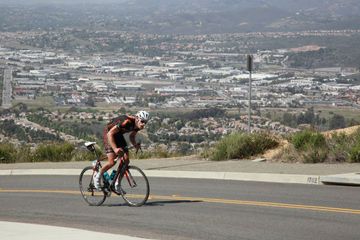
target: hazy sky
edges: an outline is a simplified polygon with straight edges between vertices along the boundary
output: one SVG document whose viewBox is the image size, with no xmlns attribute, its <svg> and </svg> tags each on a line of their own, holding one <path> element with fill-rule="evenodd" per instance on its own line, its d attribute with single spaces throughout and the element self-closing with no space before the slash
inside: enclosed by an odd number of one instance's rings
<svg viewBox="0 0 360 240">
<path fill-rule="evenodd" d="M 80 4 L 99 3 L 97 4 L 106 3 L 119 3 L 124 2 L 129 0 L 0 0 L 0 4 L 5 4 L 3 3 L 9 4 L 7 3 L 14 4 L 59 4 Z"/>
</svg>

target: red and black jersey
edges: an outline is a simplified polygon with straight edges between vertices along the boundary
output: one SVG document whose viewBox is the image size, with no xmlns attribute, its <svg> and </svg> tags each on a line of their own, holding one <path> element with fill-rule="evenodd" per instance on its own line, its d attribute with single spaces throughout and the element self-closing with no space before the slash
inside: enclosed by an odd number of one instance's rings
<svg viewBox="0 0 360 240">
<path fill-rule="evenodd" d="M 128 133 L 134 131 L 140 131 L 136 127 L 135 121 L 135 117 L 132 116 L 122 115 L 121 116 L 111 119 L 106 125 L 104 129 L 103 136 L 104 145 L 106 153 L 112 153 L 114 152 L 108 141 L 107 133 L 115 126 L 119 129 L 119 132 L 115 133 L 114 136 L 115 143 L 117 147 L 119 147 L 123 148 L 126 153 L 129 150 L 126 150 L 127 143 L 123 135 L 123 134 Z"/>
<path fill-rule="evenodd" d="M 121 116 L 111 119 L 107 124 L 105 128 L 108 131 L 115 126 L 121 131 L 118 131 L 122 134 L 134 131 L 138 131 L 140 129 L 136 129 L 135 121 L 135 117 L 126 115 L 121 115 Z"/>
</svg>

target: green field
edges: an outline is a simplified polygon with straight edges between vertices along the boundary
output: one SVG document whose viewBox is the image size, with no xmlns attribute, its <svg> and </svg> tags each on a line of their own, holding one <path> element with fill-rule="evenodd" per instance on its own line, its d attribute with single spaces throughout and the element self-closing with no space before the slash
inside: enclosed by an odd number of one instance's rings
<svg viewBox="0 0 360 240">
<path fill-rule="evenodd" d="M 359 121 L 360 121 L 360 109 L 358 109 L 350 107 L 318 107 L 320 108 L 315 108 L 315 114 L 317 111 L 320 115 L 320 117 L 329 118 L 332 114 L 336 114 L 344 116 L 347 119 L 353 119 Z"/>
<path fill-rule="evenodd" d="M 327 106 L 314 106 L 314 112 L 315 114 L 319 114 L 319 117 L 327 119 L 331 118 L 332 115 L 336 114 L 344 116 L 346 120 L 350 120 L 353 119 L 360 122 L 360 109 L 355 108 L 351 107 Z M 287 109 L 281 108 L 264 108 L 260 109 L 261 116 L 265 117 L 269 115 L 270 115 L 272 120 L 276 120 L 278 121 L 282 119 L 283 114 L 287 112 L 293 114 L 301 114 L 299 113 L 304 112 L 308 109 L 306 108 L 291 108 Z"/>
<path fill-rule="evenodd" d="M 46 96 L 42 97 L 36 97 L 36 99 L 16 99 L 12 101 L 12 105 L 14 106 L 20 103 L 23 103 L 27 105 L 29 109 L 33 109 L 40 108 L 40 107 L 45 108 L 51 110 L 55 109 L 55 103 L 52 97 L 50 96 Z"/>
<path fill-rule="evenodd" d="M 167 109 L 159 108 L 152 109 L 133 106 L 126 106 L 119 104 L 108 104 L 104 102 L 102 103 L 96 103 L 95 107 L 82 106 L 84 107 L 76 106 L 76 108 L 84 110 L 94 110 L 100 112 L 117 112 L 122 108 L 127 113 L 132 113 L 142 109 L 148 110 L 150 112 L 154 115 L 160 114 L 173 115 L 190 112 L 196 109 L 188 108 L 165 108 Z M 347 121 L 354 120 L 360 122 L 360 109 L 351 107 L 323 106 L 314 106 L 314 113 L 319 115 L 320 118 L 330 119 L 332 115 L 336 114 L 344 116 Z M 29 109 L 36 109 L 41 107 L 53 111 L 59 110 L 61 112 L 69 110 L 72 106 L 56 106 L 52 96 L 43 96 L 35 99 L 13 100 L 13 106 L 19 103 L 25 103 Z M 284 113 L 289 113 L 298 115 L 302 112 L 306 112 L 307 108 L 259 108 L 251 113 L 254 116 L 259 114 L 263 117 L 268 117 L 270 116 L 273 121 L 281 121 Z M 234 117 L 238 115 L 248 115 L 248 108 L 227 108 L 226 111 L 228 115 Z"/>
</svg>

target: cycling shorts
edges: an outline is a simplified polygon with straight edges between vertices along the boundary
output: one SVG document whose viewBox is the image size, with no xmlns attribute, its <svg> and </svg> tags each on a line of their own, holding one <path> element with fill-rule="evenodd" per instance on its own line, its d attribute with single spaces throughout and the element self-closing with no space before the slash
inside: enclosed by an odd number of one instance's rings
<svg viewBox="0 0 360 240">
<path fill-rule="evenodd" d="M 124 134 L 118 133 L 117 132 L 114 136 L 116 147 L 121 148 L 123 149 L 124 153 L 128 153 L 127 144 L 127 143 L 123 135 Z M 108 132 L 106 128 L 104 131 L 103 138 L 105 150 L 106 154 L 111 153 L 115 153 L 110 144 L 109 143 L 107 133 Z"/>
</svg>

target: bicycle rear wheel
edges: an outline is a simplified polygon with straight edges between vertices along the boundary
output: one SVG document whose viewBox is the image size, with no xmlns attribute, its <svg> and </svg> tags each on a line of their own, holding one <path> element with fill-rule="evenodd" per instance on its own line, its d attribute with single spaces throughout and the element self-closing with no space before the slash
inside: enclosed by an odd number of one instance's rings
<svg viewBox="0 0 360 240">
<path fill-rule="evenodd" d="M 150 191 L 149 183 L 147 178 L 143 171 L 139 168 L 135 166 L 129 166 L 127 170 L 122 178 L 120 182 L 121 189 L 122 191 L 118 194 L 121 194 L 126 203 L 130 206 L 138 207 L 144 205 L 148 199 Z"/>
<path fill-rule="evenodd" d="M 92 206 L 98 206 L 102 204 L 105 200 L 106 198 L 106 194 L 104 191 L 100 191 L 95 188 L 93 178 L 93 174 L 95 173 L 92 166 L 88 166 L 83 169 L 79 177 L 79 186 L 82 196 L 87 203 Z"/>
</svg>

